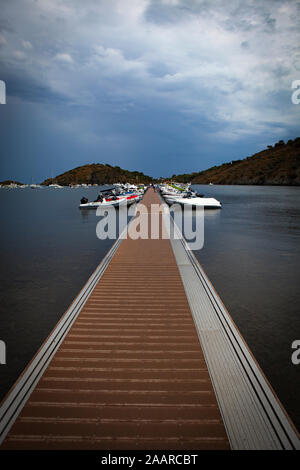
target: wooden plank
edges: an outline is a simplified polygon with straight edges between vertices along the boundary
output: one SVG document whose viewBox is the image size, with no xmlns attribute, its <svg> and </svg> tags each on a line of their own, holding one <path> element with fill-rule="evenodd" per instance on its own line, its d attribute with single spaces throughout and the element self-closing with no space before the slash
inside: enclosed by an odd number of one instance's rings
<svg viewBox="0 0 300 470">
<path fill-rule="evenodd" d="M 185 292 L 172 247 L 168 239 L 128 239 L 121 243 L 82 307 L 60 345 L 35 385 L 24 407 L 2 443 L 2 449 L 203 449 L 230 449 L 229 443 Z M 143 199 L 143 204 L 151 211 L 151 204 L 159 204 L 160 200 L 154 190 L 148 190 Z M 148 223 L 151 229 L 151 216 Z"/>
<path fill-rule="evenodd" d="M 189 248 L 185 240 L 177 234 L 179 238 L 171 242 L 196 326 L 201 344 L 232 449 L 300 449 L 299 434 L 264 375 L 237 328 L 197 260 Z M 166 205 L 166 217 L 169 217 Z"/>
</svg>

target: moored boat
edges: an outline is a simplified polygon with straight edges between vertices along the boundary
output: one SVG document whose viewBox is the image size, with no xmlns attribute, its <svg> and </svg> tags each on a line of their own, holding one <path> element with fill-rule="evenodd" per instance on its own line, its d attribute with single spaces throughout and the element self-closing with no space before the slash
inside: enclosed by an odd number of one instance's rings
<svg viewBox="0 0 300 470">
<path fill-rule="evenodd" d="M 126 205 L 128 206 L 134 203 L 136 203 L 142 198 L 137 194 L 127 194 L 129 195 L 119 196 L 110 195 L 105 197 L 99 198 L 95 201 L 89 202 L 87 198 L 82 198 L 79 207 L 81 209 L 96 209 L 99 207 L 118 207 L 121 205 Z"/>
<path fill-rule="evenodd" d="M 183 206 L 194 207 L 202 207 L 206 209 L 220 209 L 222 206 L 221 202 L 220 202 L 214 198 L 209 198 L 193 196 L 189 197 L 172 197 L 165 196 L 165 200 L 169 205 L 174 204 L 179 204 Z"/>
<path fill-rule="evenodd" d="M 173 185 L 172 186 L 168 185 L 169 186 L 161 186 L 161 193 L 165 200 L 169 205 L 174 204 L 179 204 L 183 206 L 192 207 L 203 207 L 207 209 L 220 209 L 222 206 L 221 202 L 213 198 L 207 198 L 191 190 L 189 186 L 185 188 L 180 188 L 180 191 L 177 186 Z"/>
</svg>

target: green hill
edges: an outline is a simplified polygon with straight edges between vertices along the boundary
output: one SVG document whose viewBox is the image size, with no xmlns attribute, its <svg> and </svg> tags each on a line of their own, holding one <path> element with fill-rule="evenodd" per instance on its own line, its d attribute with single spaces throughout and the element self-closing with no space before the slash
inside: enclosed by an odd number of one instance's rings
<svg viewBox="0 0 300 470">
<path fill-rule="evenodd" d="M 17 181 L 11 180 L 4 180 L 6 181 L 1 181 L 0 184 L 0 186 L 7 186 L 13 184 L 19 185 L 23 185 L 23 183 Z"/>
<path fill-rule="evenodd" d="M 73 169 L 55 177 L 46 179 L 42 184 L 44 185 L 57 184 L 64 186 L 67 186 L 71 184 L 108 184 L 120 182 L 123 183 L 127 182 L 130 183 L 148 183 L 152 181 L 151 177 L 136 171 L 132 172 L 127 170 L 122 169 L 118 166 L 114 167 L 108 164 L 90 164 L 81 166 Z"/>
<path fill-rule="evenodd" d="M 176 175 L 171 178 L 179 182 L 191 182 L 194 184 L 207 184 L 211 183 L 216 184 L 241 185 L 300 185 L 300 139 L 299 137 L 294 140 L 289 140 L 286 144 L 282 140 L 262 151 L 242 160 L 237 160 L 226 163 L 219 166 L 215 166 L 207 170 L 196 173 Z"/>
</svg>

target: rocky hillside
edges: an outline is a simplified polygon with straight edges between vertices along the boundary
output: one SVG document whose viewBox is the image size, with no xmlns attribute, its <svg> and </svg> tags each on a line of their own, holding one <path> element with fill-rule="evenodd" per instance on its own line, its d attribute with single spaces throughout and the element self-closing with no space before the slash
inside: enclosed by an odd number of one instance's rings
<svg viewBox="0 0 300 470">
<path fill-rule="evenodd" d="M 282 140 L 262 151 L 250 157 L 225 163 L 219 166 L 215 166 L 207 170 L 197 173 L 178 175 L 173 175 L 172 179 L 182 182 L 187 182 L 191 181 L 194 184 L 220 184 L 261 185 L 300 185 L 300 137 L 294 140 L 290 140 L 285 143 Z"/>
<path fill-rule="evenodd" d="M 0 186 L 6 186 L 15 184 L 18 185 L 23 185 L 23 183 L 17 181 L 11 180 L 4 180 L 6 181 L 1 181 L 0 184 Z"/>
<path fill-rule="evenodd" d="M 117 166 L 114 167 L 108 164 L 90 164 L 75 168 L 53 178 L 46 179 L 42 184 L 44 185 L 57 184 L 64 186 L 75 184 L 107 184 L 120 182 L 123 183 L 127 182 L 130 183 L 149 183 L 152 179 L 152 178 L 140 172 L 135 171 L 133 172 L 122 169 Z"/>
</svg>

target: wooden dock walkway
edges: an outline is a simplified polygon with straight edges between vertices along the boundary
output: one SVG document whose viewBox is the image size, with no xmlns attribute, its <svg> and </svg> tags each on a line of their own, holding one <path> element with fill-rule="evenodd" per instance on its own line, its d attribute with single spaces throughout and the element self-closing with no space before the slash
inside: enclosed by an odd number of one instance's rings
<svg viewBox="0 0 300 470">
<path fill-rule="evenodd" d="M 26 369 L 2 404 L 0 415 L 0 435 L 1 449 L 63 449 L 138 450 L 291 449 L 300 448 L 299 435 L 279 402 L 229 315 L 184 239 L 118 239 Z M 152 204 L 161 204 L 159 196 L 150 188 L 141 202 L 151 211 L 156 210 Z M 170 216 L 167 209 L 159 216 L 166 221 Z M 151 213 L 147 217 L 151 225 Z"/>
<path fill-rule="evenodd" d="M 35 388 L 2 445 L 2 449 L 229 449 L 229 443 L 199 341 L 174 254 L 169 240 L 134 240 L 127 238 L 121 244 Z M 159 204 L 160 200 L 154 190 L 148 190 L 143 199 L 143 205 Z"/>
</svg>

